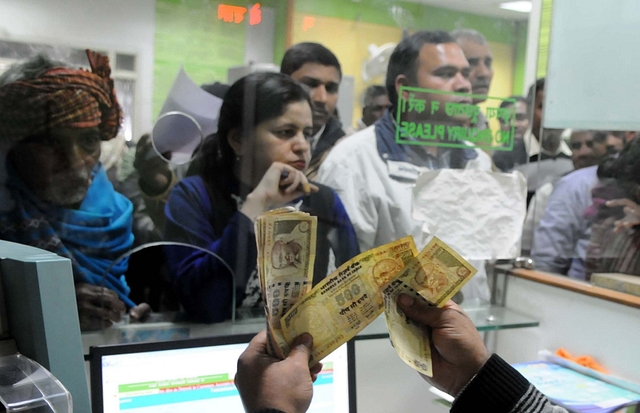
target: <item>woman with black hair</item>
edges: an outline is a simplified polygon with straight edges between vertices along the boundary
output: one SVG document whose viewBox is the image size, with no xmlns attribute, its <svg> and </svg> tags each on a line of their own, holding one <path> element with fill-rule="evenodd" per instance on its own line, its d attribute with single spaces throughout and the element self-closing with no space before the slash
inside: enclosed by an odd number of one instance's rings
<svg viewBox="0 0 640 413">
<path fill-rule="evenodd" d="M 231 317 L 234 281 L 238 306 L 252 307 L 259 304 L 261 298 L 256 268 L 257 256 L 254 227 L 254 219 L 265 211 L 285 205 L 292 205 L 319 218 L 313 284 L 317 283 L 335 268 L 359 253 L 356 235 L 342 203 L 333 190 L 325 186 L 308 182 L 303 172 L 310 161 L 310 147 L 307 141 L 312 131 L 312 111 L 309 96 L 300 84 L 285 75 L 274 73 L 253 73 L 239 80 L 231 86 L 221 107 L 218 132 L 206 140 L 199 159 L 196 174 L 183 180 L 173 189 L 166 207 L 165 240 L 187 243 L 214 252 L 219 259 L 203 251 L 185 247 L 166 247 L 167 261 L 176 294 L 189 315 L 204 322 L 219 322 Z M 301 190 L 306 187 L 312 190 L 307 195 Z"/>
</svg>

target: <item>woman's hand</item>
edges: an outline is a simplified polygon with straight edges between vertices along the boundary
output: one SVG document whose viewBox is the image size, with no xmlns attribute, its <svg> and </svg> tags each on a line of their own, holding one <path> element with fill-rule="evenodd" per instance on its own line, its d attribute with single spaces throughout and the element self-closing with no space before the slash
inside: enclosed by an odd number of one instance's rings
<svg viewBox="0 0 640 413">
<path fill-rule="evenodd" d="M 318 187 L 309 183 L 303 172 L 283 163 L 274 162 L 266 172 L 257 186 L 248 196 L 240 211 L 254 221 L 261 213 L 283 205 L 305 194 L 304 189 L 308 189 L 312 192 L 318 192 Z"/>
</svg>

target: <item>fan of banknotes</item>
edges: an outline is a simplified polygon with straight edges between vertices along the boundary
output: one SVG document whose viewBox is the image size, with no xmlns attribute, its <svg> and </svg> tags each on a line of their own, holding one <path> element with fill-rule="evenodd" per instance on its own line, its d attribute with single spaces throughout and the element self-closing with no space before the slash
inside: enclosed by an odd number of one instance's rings
<svg viewBox="0 0 640 413">
<path fill-rule="evenodd" d="M 341 266 L 311 289 L 315 256 L 317 219 L 307 214 L 288 207 L 267 212 L 257 218 L 255 225 L 258 250 L 258 269 L 267 320 L 269 353 L 282 359 L 288 354 L 290 345 L 296 337 L 308 332 L 315 338 L 309 365 L 314 365 L 353 337 L 384 312 L 392 343 L 401 359 L 422 374 L 432 376 L 430 343 L 419 327 L 404 316 L 395 303 L 397 295 L 405 293 L 441 308 L 478 271 L 452 249 L 435 236 L 419 254 L 411 235 L 362 253 Z"/>
</svg>

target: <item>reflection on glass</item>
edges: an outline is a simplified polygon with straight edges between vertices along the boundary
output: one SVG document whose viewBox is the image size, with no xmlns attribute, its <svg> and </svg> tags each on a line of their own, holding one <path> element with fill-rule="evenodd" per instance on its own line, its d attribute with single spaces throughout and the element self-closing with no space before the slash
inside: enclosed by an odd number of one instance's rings
<svg viewBox="0 0 640 413">
<path fill-rule="evenodd" d="M 527 214 L 521 239 L 523 253 L 532 255 L 538 269 L 583 279 L 600 272 L 636 273 L 637 186 L 632 132 L 543 128 L 545 81 L 527 77 L 546 75 L 546 28 L 541 35 L 540 72 L 527 61 L 527 45 L 538 45 L 537 35 L 528 35 L 528 15 L 470 1 L 461 9 L 399 1 L 297 0 L 290 9 L 280 0 L 266 0 L 241 19 L 229 19 L 213 0 L 139 2 L 129 8 L 126 19 L 109 13 L 113 2 L 90 6 L 71 0 L 86 19 L 80 24 L 49 5 L 15 5 L 16 10 L 48 17 L 33 24 L 20 18 L 4 23 L 0 52 L 0 72 L 42 54 L 70 66 L 74 80 L 79 68 L 90 69 L 83 45 L 97 45 L 112 58 L 114 87 L 123 116 L 118 121 L 111 89 L 98 74 L 85 72 L 91 87 L 46 76 L 47 93 L 38 94 L 32 86 L 53 63 L 2 78 L 0 108 L 0 238 L 42 247 L 72 259 L 81 315 L 96 310 L 95 297 L 104 297 L 98 280 L 108 267 L 109 312 L 99 317 L 116 323 L 124 309 L 146 302 L 156 311 L 180 308 L 199 321 L 226 321 L 237 309 L 250 315 L 261 310 L 255 280 L 256 253 L 252 218 L 268 209 L 286 203 L 317 214 L 323 223 L 316 255 L 316 282 L 352 255 L 411 234 L 420 248 L 438 228 L 415 218 L 412 192 L 422 173 L 443 169 L 515 172 L 525 175 L 527 190 Z M 202 136 L 190 144 L 177 133 L 173 148 L 189 147 L 189 162 L 179 166 L 156 155 L 149 137 L 181 66 L 198 88 L 226 101 L 216 135 L 214 121 L 200 155 L 191 159 Z M 412 98 L 402 87 L 416 87 L 438 92 L 413 97 L 424 101 L 425 113 L 437 101 L 446 113 L 447 104 L 468 105 L 476 116 L 461 116 L 452 125 L 423 119 L 417 123 L 460 127 L 459 148 L 406 143 L 430 143 L 425 134 L 410 133 L 403 145 L 395 140 L 404 115 L 397 117 L 399 97 Z M 488 256 L 473 262 L 481 271 L 463 291 L 467 305 L 490 300 L 483 267 Z M 114 264 L 114 260 L 136 247 L 165 240 L 184 242 L 218 254 L 230 267 L 201 250 L 178 247 L 150 248 Z M 464 211 L 481 223 L 489 195 L 471 190 L 488 187 L 467 181 L 472 207 Z M 228 71 L 250 73 L 267 64 L 281 67 L 282 76 L 253 74 L 229 90 Z M 446 215 L 453 225 L 464 221 L 454 207 L 431 215 Z M 27 93 L 9 94 L 18 79 L 26 80 Z M 309 180 L 320 190 L 304 195 L 299 184 Z M 513 187 L 500 195 L 513 201 L 521 197 Z M 489 138 L 481 149 L 470 142 L 481 135 Z M 438 205 L 421 203 L 422 216 Z M 545 0 L 545 22 L 552 11 Z M 463 235 L 471 230 L 468 226 L 455 229 Z M 443 204 L 452 205 L 443 190 Z M 167 305 L 164 294 L 176 296 Z"/>
</svg>

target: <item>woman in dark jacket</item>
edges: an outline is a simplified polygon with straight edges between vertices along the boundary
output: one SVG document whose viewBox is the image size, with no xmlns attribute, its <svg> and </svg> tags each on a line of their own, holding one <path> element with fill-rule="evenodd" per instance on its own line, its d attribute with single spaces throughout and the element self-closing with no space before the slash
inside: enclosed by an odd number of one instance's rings
<svg viewBox="0 0 640 413">
<path fill-rule="evenodd" d="M 261 303 L 256 265 L 257 255 L 254 227 L 255 218 L 265 211 L 285 205 L 291 205 L 318 217 L 318 232 L 313 284 L 359 252 L 355 232 L 338 195 L 329 187 L 311 183 L 312 192 L 306 196 L 301 190 L 308 183 L 303 172 L 310 161 L 310 147 L 307 141 L 312 129 L 312 111 L 309 96 L 300 84 L 285 75 L 274 73 L 255 73 L 241 79 L 231 86 L 222 105 L 217 133 L 205 142 L 195 175 L 182 180 L 172 191 L 166 207 L 165 240 L 191 244 L 215 253 L 216 257 L 204 251 L 185 247 L 166 247 L 167 260 L 175 291 L 182 305 L 192 317 L 205 322 L 219 322 L 231 317 L 234 280 L 237 306 L 252 307 Z"/>
</svg>

